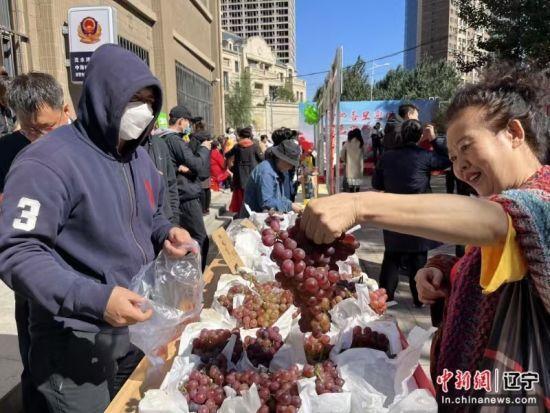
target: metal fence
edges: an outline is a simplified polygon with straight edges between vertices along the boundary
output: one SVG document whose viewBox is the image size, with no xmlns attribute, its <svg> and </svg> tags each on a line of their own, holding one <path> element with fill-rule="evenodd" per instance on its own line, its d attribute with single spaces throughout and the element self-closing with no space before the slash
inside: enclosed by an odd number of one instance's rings
<svg viewBox="0 0 550 413">
<path fill-rule="evenodd" d="M 134 53 L 141 59 L 149 66 L 150 65 L 149 58 L 149 52 L 145 49 L 130 41 L 118 35 L 118 42 L 121 47 Z"/>
<path fill-rule="evenodd" d="M 198 116 L 203 118 L 203 122 L 207 125 L 209 131 L 213 131 L 213 119 L 212 112 L 213 108 L 212 97 L 212 83 L 193 72 L 180 63 L 176 61 L 176 75 L 177 101 L 178 105 L 185 105 L 191 112 L 194 117 Z"/>
</svg>

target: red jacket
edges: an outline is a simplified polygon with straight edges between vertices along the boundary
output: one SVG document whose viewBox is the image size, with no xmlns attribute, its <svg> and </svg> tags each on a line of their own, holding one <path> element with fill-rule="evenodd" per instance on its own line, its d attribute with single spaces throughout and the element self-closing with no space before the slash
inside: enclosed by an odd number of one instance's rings
<svg viewBox="0 0 550 413">
<path fill-rule="evenodd" d="M 224 181 L 228 178 L 229 174 L 225 166 L 225 160 L 223 154 L 217 149 L 211 150 L 210 165 L 212 189 L 219 190 L 220 183 Z"/>
</svg>

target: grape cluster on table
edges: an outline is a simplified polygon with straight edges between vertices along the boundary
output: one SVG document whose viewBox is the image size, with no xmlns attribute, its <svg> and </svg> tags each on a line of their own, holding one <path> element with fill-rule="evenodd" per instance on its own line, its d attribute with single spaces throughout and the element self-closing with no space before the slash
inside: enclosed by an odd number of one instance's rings
<svg viewBox="0 0 550 413">
<path fill-rule="evenodd" d="M 282 336 L 280 335 L 278 327 L 269 327 L 267 328 L 261 328 L 256 331 L 256 337 L 247 336 L 244 340 L 244 348 L 245 346 L 247 356 L 251 363 L 256 367 L 262 365 L 268 367 L 277 351 L 282 347 L 283 343 Z"/>
<path fill-rule="evenodd" d="M 389 339 L 385 334 L 374 331 L 368 326 L 362 329 L 360 326 L 354 326 L 352 333 L 352 343 L 350 348 L 357 348 L 366 347 L 375 349 L 380 350 L 385 352 L 389 352 Z"/>
<path fill-rule="evenodd" d="M 288 231 L 281 230 L 279 217 L 271 216 L 265 221 L 270 227 L 262 231 L 262 243 L 272 248 L 271 258 L 280 267 L 275 281 L 264 283 L 253 282 L 252 288 L 241 285 L 232 286 L 226 295 L 218 297 L 219 302 L 237 321 L 238 327 L 257 328 L 255 336 L 246 337 L 243 343 L 240 339 L 239 330 L 203 330 L 193 342 L 193 353 L 201 357 L 202 366 L 192 372 L 187 380 L 180 388 L 187 399 L 191 412 L 208 413 L 216 412 L 225 398 L 224 386 L 229 386 L 239 395 L 255 384 L 262 404 L 258 413 L 275 413 L 297 412 L 301 405 L 297 383 L 301 378 L 315 378 L 316 394 L 341 392 L 344 381 L 339 375 L 333 362 L 327 359 L 332 348 L 329 336 L 325 334 L 330 330 L 329 310 L 344 299 L 357 296 L 354 283 L 347 281 L 349 275 L 339 273 L 336 262 L 345 260 L 357 250 L 359 243 L 353 235 L 345 234 L 330 244 L 317 245 L 308 239 L 300 228 L 299 218 Z M 227 369 L 227 361 L 221 353 L 233 334 L 238 335 L 231 361 L 235 364 L 241 357 L 244 350 L 253 365 L 268 367 L 283 341 L 277 327 L 271 327 L 292 304 L 298 305 L 300 313 L 300 329 L 304 332 L 312 332 L 305 339 L 304 346 L 307 362 L 302 368 L 295 366 L 273 372 L 261 370 L 236 371 Z M 368 328 L 354 327 L 351 347 L 369 347 L 388 352 L 390 343 L 387 337 Z M 379 314 L 385 313 L 387 296 L 383 289 L 370 292 L 370 306 Z M 236 294 L 244 295 L 243 305 L 233 308 L 233 300 Z"/>
<path fill-rule="evenodd" d="M 237 320 L 237 326 L 247 329 L 262 327 L 268 327 L 274 324 L 287 309 L 292 305 L 294 300 L 293 295 L 289 290 L 282 289 L 280 283 L 273 281 L 272 282 L 254 283 L 254 290 L 240 284 L 232 286 L 226 295 L 222 295 L 218 298 L 218 302 L 227 309 L 230 314 Z M 233 297 L 238 294 L 243 294 L 245 297 L 242 305 L 233 309 Z"/>
<path fill-rule="evenodd" d="M 239 330 L 237 329 L 230 330 L 226 329 L 202 329 L 197 337 L 192 341 L 192 353 L 200 357 L 203 363 L 211 363 L 215 361 L 229 341 L 232 335 L 236 335 L 236 340 L 231 359 L 234 364 L 241 358 L 243 348 Z"/>
<path fill-rule="evenodd" d="M 211 349 L 223 347 L 235 331 L 220 329 L 211 330 L 205 329 L 200 332 L 198 337 L 194 339 L 192 353 L 197 354 L 209 354 L 208 358 L 201 358 L 202 364 L 200 368 L 192 371 L 186 381 L 179 387 L 186 398 L 191 412 L 212 413 L 217 411 L 225 398 L 224 386 L 229 386 L 238 394 L 248 390 L 255 383 L 262 404 L 258 412 L 267 413 L 285 412 L 294 413 L 301 407 L 301 401 L 298 391 L 297 381 L 303 378 L 315 377 L 315 382 L 317 394 L 341 392 L 344 382 L 338 374 L 335 365 L 329 361 L 318 363 L 307 364 L 302 368 L 295 365 L 287 369 L 282 369 L 275 372 L 246 370 L 242 371 L 228 370 L 227 363 L 223 355 L 211 353 Z M 255 338 L 247 337 L 244 341 L 244 348 L 250 359 L 255 357 L 250 354 L 259 354 L 271 346 L 279 348 L 282 344 L 282 338 L 276 326 L 257 330 Z M 263 354 L 272 358 L 272 352 L 268 350 Z"/>
<path fill-rule="evenodd" d="M 312 364 L 325 361 L 327 360 L 331 351 L 333 347 L 330 343 L 330 337 L 324 333 L 320 337 L 316 337 L 311 334 L 305 338 L 304 347 L 306 358 L 308 363 Z"/>
</svg>

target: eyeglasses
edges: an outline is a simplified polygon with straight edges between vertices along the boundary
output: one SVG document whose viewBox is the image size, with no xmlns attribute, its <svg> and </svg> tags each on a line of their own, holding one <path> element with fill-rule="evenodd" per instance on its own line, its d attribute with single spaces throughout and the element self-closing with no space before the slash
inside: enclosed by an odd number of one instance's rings
<svg viewBox="0 0 550 413">
<path fill-rule="evenodd" d="M 21 130 L 21 131 L 24 135 L 29 136 L 39 137 L 55 129 L 59 124 L 64 114 L 64 110 L 63 112 L 62 110 L 57 121 L 50 125 L 46 126 L 42 128 L 38 128 L 30 126 L 29 127 L 22 125 Z"/>
</svg>

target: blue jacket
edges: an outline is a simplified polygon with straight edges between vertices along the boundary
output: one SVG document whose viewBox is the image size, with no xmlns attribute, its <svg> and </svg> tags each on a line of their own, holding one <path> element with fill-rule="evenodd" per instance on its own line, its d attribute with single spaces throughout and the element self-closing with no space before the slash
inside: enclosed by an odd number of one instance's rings
<svg viewBox="0 0 550 413">
<path fill-rule="evenodd" d="M 131 142 L 128 153 L 121 157 L 116 149 L 121 116 L 126 105 L 137 91 L 147 86 L 152 87 L 156 98 L 154 106 L 155 118 L 161 110 L 162 96 L 159 82 L 150 72 L 147 66 L 134 54 L 114 45 L 104 45 L 94 53 L 88 66 L 77 114 L 78 120 L 72 124 L 58 128 L 28 147 L 15 161 L 8 175 L 0 215 L 0 277 L 11 288 L 31 300 L 30 317 L 31 328 L 36 331 L 64 328 L 93 332 L 125 333 L 128 329 L 111 327 L 102 319 L 113 286 L 127 286 L 140 267 L 154 259 L 156 250 L 160 249 L 172 225 L 162 214 L 163 188 L 161 177 L 146 151 L 138 145 L 154 126 L 153 120 L 140 139 Z"/>
<path fill-rule="evenodd" d="M 281 212 L 289 212 L 292 208 L 292 203 L 289 199 L 285 197 L 284 192 L 285 175 L 277 171 L 273 160 L 264 160 L 253 170 L 246 186 L 244 200 L 254 212 L 261 212 L 264 210 L 274 209 Z"/>
</svg>

